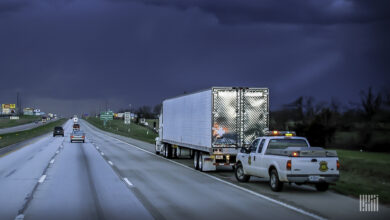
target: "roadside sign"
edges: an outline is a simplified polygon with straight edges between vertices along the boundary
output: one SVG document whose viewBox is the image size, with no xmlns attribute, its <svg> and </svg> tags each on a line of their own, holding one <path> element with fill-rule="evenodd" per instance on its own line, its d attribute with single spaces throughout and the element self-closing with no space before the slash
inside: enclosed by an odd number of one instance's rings
<svg viewBox="0 0 390 220">
<path fill-rule="evenodd" d="M 112 111 L 108 111 L 106 112 L 101 112 L 100 117 L 100 119 L 105 121 L 109 120 L 113 120 L 114 113 Z"/>
<path fill-rule="evenodd" d="M 131 122 L 131 116 L 130 112 L 125 112 L 124 115 L 124 124 L 130 124 Z"/>
</svg>

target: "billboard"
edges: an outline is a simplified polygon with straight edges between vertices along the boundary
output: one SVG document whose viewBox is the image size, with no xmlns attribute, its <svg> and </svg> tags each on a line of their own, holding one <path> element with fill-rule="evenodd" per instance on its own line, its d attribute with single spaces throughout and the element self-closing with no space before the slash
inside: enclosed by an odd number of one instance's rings
<svg viewBox="0 0 390 220">
<path fill-rule="evenodd" d="M 16 104 L 2 104 L 2 109 L 15 109 L 16 108 Z"/>
<path fill-rule="evenodd" d="M 2 104 L 2 114 L 11 114 L 15 113 L 16 104 Z"/>
</svg>

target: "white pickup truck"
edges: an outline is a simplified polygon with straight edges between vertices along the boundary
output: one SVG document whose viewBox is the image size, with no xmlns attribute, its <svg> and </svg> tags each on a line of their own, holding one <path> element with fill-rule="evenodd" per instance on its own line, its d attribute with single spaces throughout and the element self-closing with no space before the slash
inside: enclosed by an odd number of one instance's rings
<svg viewBox="0 0 390 220">
<path fill-rule="evenodd" d="M 259 137 L 253 141 L 249 149 L 243 148 L 237 156 L 235 168 L 235 175 L 238 181 L 243 182 L 248 182 L 251 176 L 269 178 L 270 187 L 274 191 L 281 191 L 283 187 L 284 182 L 300 184 L 314 184 L 318 191 L 326 191 L 331 183 L 337 182 L 339 175 L 339 160 L 335 151 L 329 151 L 319 147 L 311 147 L 306 138 L 302 137 L 296 137 L 294 132 L 284 132 L 272 131 L 269 136 Z"/>
</svg>

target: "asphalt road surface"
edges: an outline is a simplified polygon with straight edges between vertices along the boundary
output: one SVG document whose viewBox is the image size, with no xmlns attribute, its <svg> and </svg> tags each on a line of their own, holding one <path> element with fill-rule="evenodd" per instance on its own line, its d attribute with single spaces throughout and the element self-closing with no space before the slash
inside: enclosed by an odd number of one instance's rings
<svg viewBox="0 0 390 220">
<path fill-rule="evenodd" d="M 33 123 L 24 124 L 16 126 L 4 128 L 0 129 L 0 134 L 3 134 L 16 132 L 28 130 L 44 125 L 43 124 L 40 120 L 38 123 L 33 122 Z M 49 121 L 46 123 L 50 123 L 56 120 L 57 119 L 54 119 Z"/>
<path fill-rule="evenodd" d="M 187 178 L 188 181 L 196 181 L 200 178 L 199 175 L 205 176 L 209 179 L 218 179 L 226 184 L 231 184 L 248 191 L 267 198 L 282 203 L 283 208 L 285 204 L 314 215 L 314 217 L 329 219 L 387 219 L 390 214 L 390 210 L 389 206 L 380 205 L 379 212 L 360 212 L 358 199 L 336 193 L 331 191 L 323 192 L 316 191 L 314 187 L 308 186 L 298 186 L 294 184 L 290 185 L 286 184 L 282 192 L 274 192 L 270 189 L 267 179 L 255 178 L 251 178 L 251 181 L 247 183 L 239 183 L 235 178 L 231 168 L 219 169 L 215 172 L 201 173 L 193 169 L 193 161 L 190 159 L 180 159 L 168 160 L 160 156 L 154 155 L 154 145 L 129 138 L 102 131 L 81 120 L 82 126 L 93 138 L 94 144 L 98 146 L 104 151 L 106 160 L 117 163 L 122 164 L 117 166 L 120 172 L 126 172 L 126 163 L 131 163 L 128 158 L 133 158 L 133 155 L 125 152 L 132 152 L 135 147 L 150 153 L 150 162 L 156 161 L 156 157 L 161 160 L 171 161 L 172 165 L 185 166 L 189 172 L 195 172 Z M 163 175 L 173 175 L 175 180 L 184 176 L 165 170 L 158 171 Z M 134 165 L 137 167 L 131 168 L 137 170 L 138 175 L 133 174 L 135 179 L 139 175 L 143 178 L 149 177 L 149 173 L 144 173 L 141 168 L 138 172 L 138 166 Z M 274 217 L 268 213 L 260 209 L 261 205 L 257 205 L 262 217 L 266 216 L 269 218 Z M 164 184 L 160 184 L 163 177 L 155 183 L 162 188 L 168 187 Z M 119 148 L 123 148 L 122 155 L 129 154 L 129 156 L 121 156 L 121 153 L 116 153 Z M 272 212 L 279 212 L 278 209 L 272 209 Z M 240 208 L 245 209 L 245 205 L 239 205 Z M 229 198 L 238 198 L 232 194 Z M 154 170 L 152 174 L 150 178 L 154 178 Z M 137 163 L 147 163 L 142 160 Z M 126 158 L 124 162 L 120 158 Z M 242 198 L 248 199 L 247 195 Z M 107 147 L 105 146 L 118 146 L 116 147 Z M 225 195 L 230 193 L 224 191 Z M 213 195 L 218 196 L 214 191 Z M 222 197 L 217 200 L 223 200 Z M 173 174 L 166 174 L 168 172 Z"/>
<path fill-rule="evenodd" d="M 153 218 L 143 205 L 122 179 L 120 179 L 91 143 L 69 143 L 69 135 L 71 128 L 71 120 L 65 124 L 65 137 L 54 137 L 46 135 L 32 143 L 13 152 L 0 157 L 0 219 L 149 219 Z"/>
<path fill-rule="evenodd" d="M 319 193 L 309 188 L 286 187 L 282 193 L 276 194 L 269 192 L 267 185 L 259 180 L 255 180 L 247 184 L 238 184 L 232 178 L 232 172 L 228 170 L 206 173 L 202 173 L 191 168 L 189 159 L 168 160 L 154 154 L 153 145 L 101 131 L 81 120 L 81 129 L 87 133 L 86 143 L 69 143 L 69 137 L 72 121 L 65 123 L 65 137 L 54 137 L 47 135 L 30 142 L 18 150 L 0 156 L 0 219 L 165 219 L 310 219 L 333 218 L 385 218 L 388 213 L 388 207 L 381 207 L 378 213 L 359 213 L 357 200 L 330 192 Z"/>
</svg>

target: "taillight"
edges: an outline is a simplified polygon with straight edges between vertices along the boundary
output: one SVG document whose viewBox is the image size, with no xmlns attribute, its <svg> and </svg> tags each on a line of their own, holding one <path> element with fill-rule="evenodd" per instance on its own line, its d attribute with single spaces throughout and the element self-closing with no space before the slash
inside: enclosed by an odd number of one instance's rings
<svg viewBox="0 0 390 220">
<path fill-rule="evenodd" d="M 340 166 L 339 160 L 337 160 L 337 170 L 339 170 Z"/>
<path fill-rule="evenodd" d="M 82 136 L 83 140 L 85 137 L 86 136 Z"/>
<path fill-rule="evenodd" d="M 299 157 L 299 152 L 292 152 L 291 156 L 292 155 L 294 157 Z"/>
<path fill-rule="evenodd" d="M 71 136 L 72 139 L 74 136 Z"/>
<path fill-rule="evenodd" d="M 287 170 L 291 170 L 291 160 L 288 160 L 286 164 L 286 168 Z"/>
</svg>

